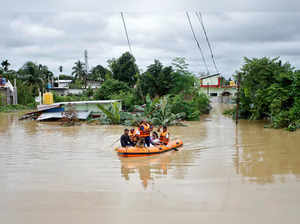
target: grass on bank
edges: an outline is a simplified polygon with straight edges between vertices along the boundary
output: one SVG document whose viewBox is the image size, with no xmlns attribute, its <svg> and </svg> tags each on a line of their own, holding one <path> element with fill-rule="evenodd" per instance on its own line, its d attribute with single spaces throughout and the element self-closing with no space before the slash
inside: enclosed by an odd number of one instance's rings
<svg viewBox="0 0 300 224">
<path fill-rule="evenodd" d="M 26 105 L 18 105 L 20 104 L 14 105 L 8 105 L 0 106 L 0 112 L 8 113 L 13 112 L 23 111 L 27 110 L 31 110 L 36 108 L 36 104 L 34 103 Z"/>
</svg>

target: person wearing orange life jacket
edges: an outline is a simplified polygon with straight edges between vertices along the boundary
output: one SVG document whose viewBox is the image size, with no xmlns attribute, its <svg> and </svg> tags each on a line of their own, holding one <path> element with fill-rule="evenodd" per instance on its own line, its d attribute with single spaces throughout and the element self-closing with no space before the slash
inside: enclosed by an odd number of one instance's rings
<svg viewBox="0 0 300 224">
<path fill-rule="evenodd" d="M 145 143 L 149 148 L 151 140 L 150 137 L 151 130 L 153 130 L 152 124 L 151 126 L 148 122 L 146 122 L 145 120 L 141 122 L 139 128 L 140 134 L 140 138 L 143 138 L 145 142 Z"/>
<path fill-rule="evenodd" d="M 139 133 L 140 135 L 139 131 L 134 128 L 132 128 L 129 133 L 130 140 L 134 143 L 135 146 L 136 144 L 137 143 L 139 138 Z"/>
<path fill-rule="evenodd" d="M 167 127 L 165 126 L 163 126 L 163 130 L 160 134 L 160 139 L 159 137 L 161 144 L 167 145 L 169 142 L 169 134 L 167 130 Z M 157 131 L 160 132 L 160 129 Z"/>
</svg>

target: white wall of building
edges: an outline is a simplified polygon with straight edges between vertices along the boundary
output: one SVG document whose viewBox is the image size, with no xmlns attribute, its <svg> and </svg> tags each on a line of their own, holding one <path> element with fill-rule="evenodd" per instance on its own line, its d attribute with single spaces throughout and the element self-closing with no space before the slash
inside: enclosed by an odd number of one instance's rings
<svg viewBox="0 0 300 224">
<path fill-rule="evenodd" d="M 218 85 L 219 83 L 218 78 L 220 77 L 218 76 L 214 76 L 212 77 L 206 78 L 202 80 L 202 85 Z"/>
</svg>

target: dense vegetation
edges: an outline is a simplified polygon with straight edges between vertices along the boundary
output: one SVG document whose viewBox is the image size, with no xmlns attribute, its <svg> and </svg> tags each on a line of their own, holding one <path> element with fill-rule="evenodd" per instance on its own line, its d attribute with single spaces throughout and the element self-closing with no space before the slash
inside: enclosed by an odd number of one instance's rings
<svg viewBox="0 0 300 224">
<path fill-rule="evenodd" d="M 86 70 L 85 64 L 80 61 L 75 62 L 70 75 L 63 74 L 63 66 L 59 67 L 60 74 L 59 79 L 65 79 L 73 80 L 69 88 L 83 88 L 84 92 L 80 95 L 74 95 L 62 96 L 54 94 L 54 102 L 89 100 L 99 100 L 122 99 L 122 111 L 129 112 L 126 116 L 133 123 L 137 120 L 144 118 L 151 120 L 155 123 L 171 124 L 178 120 L 198 120 L 200 115 L 204 113 L 208 113 L 210 108 L 208 98 L 203 94 L 199 93 L 198 84 L 198 79 L 188 69 L 188 65 L 184 58 L 175 58 L 172 62 L 172 66 L 165 66 L 158 60 L 154 60 L 154 63 L 148 66 L 145 72 L 141 72 L 136 63 L 135 59 L 130 53 L 126 52 L 119 57 L 108 60 L 108 66 L 97 65 L 89 71 Z M 10 70 L 8 61 L 4 61 L 0 69 L 0 74 L 13 82 L 13 79 L 17 79 L 19 104 L 26 105 L 34 103 L 35 99 L 39 91 L 46 91 L 48 84 L 52 79 L 56 79 L 51 71 L 45 65 L 38 65 L 32 62 L 27 62 L 18 71 Z M 156 102 L 151 109 L 156 109 L 150 116 L 141 112 L 141 108 L 147 106 L 149 100 Z M 93 81 L 99 81 L 102 83 L 100 88 L 94 90 L 88 87 L 88 80 Z M 168 121 L 166 120 L 168 116 L 173 118 Z M 113 106 L 109 110 L 116 110 Z M 110 122 L 115 123 L 115 121 Z"/>
<path fill-rule="evenodd" d="M 295 69 L 288 63 L 284 63 L 278 58 L 270 59 L 265 57 L 258 59 L 257 58 L 251 59 L 245 58 L 245 63 L 242 67 L 239 72 L 241 76 L 240 106 L 239 117 L 249 119 L 266 119 L 270 120 L 270 126 L 274 128 L 286 128 L 289 130 L 293 131 L 300 127 L 300 71 Z"/>
</svg>

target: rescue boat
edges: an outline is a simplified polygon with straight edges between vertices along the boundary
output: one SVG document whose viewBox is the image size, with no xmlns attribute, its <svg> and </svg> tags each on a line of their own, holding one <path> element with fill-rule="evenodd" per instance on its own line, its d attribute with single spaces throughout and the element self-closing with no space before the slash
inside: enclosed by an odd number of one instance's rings
<svg viewBox="0 0 300 224">
<path fill-rule="evenodd" d="M 116 150 L 120 156 L 125 157 L 132 157 L 145 156 L 149 156 L 166 152 L 170 151 L 175 150 L 181 146 L 183 145 L 183 144 L 182 140 L 172 140 L 174 141 L 170 141 L 168 145 L 159 145 L 151 147 L 136 147 L 138 146 L 132 147 L 120 147 L 116 149 Z"/>
</svg>

